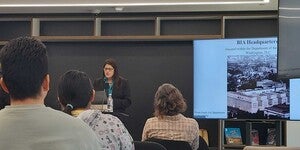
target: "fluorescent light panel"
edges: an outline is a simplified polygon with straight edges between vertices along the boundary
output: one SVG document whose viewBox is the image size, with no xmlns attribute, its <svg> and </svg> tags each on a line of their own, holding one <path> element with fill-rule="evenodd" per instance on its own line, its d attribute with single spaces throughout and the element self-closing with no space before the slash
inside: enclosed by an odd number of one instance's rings
<svg viewBox="0 0 300 150">
<path fill-rule="evenodd" d="M 85 3 L 69 4 L 65 3 L 57 4 L 0 4 L 0 7 L 88 7 L 86 6 L 93 7 L 113 7 L 122 6 L 120 7 L 129 6 L 162 6 L 181 5 L 219 5 L 242 4 L 263 4 L 268 3 L 271 1 L 269 0 L 251 0 L 253 1 L 248 0 L 247 2 L 247 0 L 241 1 L 243 0 L 237 1 L 216 1 L 211 0 L 211 1 L 191 2 L 175 2 L 169 3 L 171 2 L 165 3 L 161 2 L 149 3 Z"/>
</svg>

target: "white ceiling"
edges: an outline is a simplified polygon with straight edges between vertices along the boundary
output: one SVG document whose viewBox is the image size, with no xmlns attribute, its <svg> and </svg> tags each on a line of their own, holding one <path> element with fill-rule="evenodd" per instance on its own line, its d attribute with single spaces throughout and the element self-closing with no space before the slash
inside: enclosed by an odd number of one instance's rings
<svg viewBox="0 0 300 150">
<path fill-rule="evenodd" d="M 180 12 L 223 11 L 253 11 L 274 10 L 278 10 L 278 0 L 150 0 L 84 0 L 29 0 L 0 0 L 0 14 L 25 13 L 111 13 L 134 12 Z"/>
</svg>

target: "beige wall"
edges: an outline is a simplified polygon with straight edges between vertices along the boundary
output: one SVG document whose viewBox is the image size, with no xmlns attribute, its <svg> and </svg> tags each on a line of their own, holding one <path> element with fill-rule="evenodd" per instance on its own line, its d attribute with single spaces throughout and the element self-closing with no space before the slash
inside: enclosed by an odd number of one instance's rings
<svg viewBox="0 0 300 150">
<path fill-rule="evenodd" d="M 287 146 L 295 147 L 297 147 L 295 146 L 300 147 L 299 136 L 300 138 L 300 122 L 298 121 L 287 121 Z"/>
</svg>

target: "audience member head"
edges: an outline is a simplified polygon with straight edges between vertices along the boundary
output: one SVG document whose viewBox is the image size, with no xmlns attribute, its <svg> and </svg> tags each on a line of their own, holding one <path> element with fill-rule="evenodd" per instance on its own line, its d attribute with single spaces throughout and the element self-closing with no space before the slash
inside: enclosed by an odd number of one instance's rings
<svg viewBox="0 0 300 150">
<path fill-rule="evenodd" d="M 94 98 L 94 93 L 93 86 L 90 80 L 90 79 L 86 73 L 76 70 L 69 70 L 61 76 L 58 86 L 58 97 L 61 104 L 64 112 L 71 115 L 71 111 L 77 109 L 85 109 L 90 107 L 91 103 L 91 102 Z"/>
<path fill-rule="evenodd" d="M 182 95 L 180 91 L 174 86 L 171 84 L 165 83 L 159 87 L 155 95 L 154 102 L 154 115 L 157 117 L 161 118 L 164 116 L 173 116 L 183 112 L 185 112 L 185 111 L 187 107 L 185 100 Z"/>
<path fill-rule="evenodd" d="M 3 78 L 1 80 L 1 85 L 4 91 L 6 91 L 10 96 L 12 100 L 23 101 L 27 99 L 44 99 L 49 89 L 48 61 L 46 47 L 41 41 L 31 37 L 21 37 L 12 40 L 5 44 L 1 51 L 0 56 L 2 71 Z"/>
</svg>

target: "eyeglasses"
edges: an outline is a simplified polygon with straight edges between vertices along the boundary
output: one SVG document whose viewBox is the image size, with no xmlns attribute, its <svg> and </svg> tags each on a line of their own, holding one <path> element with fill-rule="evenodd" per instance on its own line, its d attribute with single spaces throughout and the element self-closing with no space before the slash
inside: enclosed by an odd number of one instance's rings
<svg viewBox="0 0 300 150">
<path fill-rule="evenodd" d="M 115 69 L 113 68 L 103 68 L 104 71 L 113 71 Z"/>
</svg>

